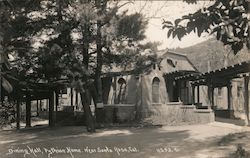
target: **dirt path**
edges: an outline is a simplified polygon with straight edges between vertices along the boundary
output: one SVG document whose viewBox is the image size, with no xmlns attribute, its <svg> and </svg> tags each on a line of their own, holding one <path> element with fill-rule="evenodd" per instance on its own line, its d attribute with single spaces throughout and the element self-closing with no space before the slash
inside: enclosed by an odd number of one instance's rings
<svg viewBox="0 0 250 158">
<path fill-rule="evenodd" d="M 115 128 L 98 130 L 97 133 L 91 134 L 86 133 L 85 128 L 80 126 L 76 127 L 57 127 L 52 129 L 46 128 L 42 128 L 27 130 L 22 130 L 18 132 L 10 131 L 4 131 L 0 132 L 0 148 L 1 158 L 23 158 L 21 157 L 32 158 L 34 157 L 43 158 L 51 157 L 56 158 L 64 158 L 101 157 L 99 158 L 126 157 L 130 158 L 137 157 L 155 158 L 162 157 L 166 158 L 179 157 L 195 157 L 199 158 L 206 157 L 227 157 L 236 150 L 236 144 L 243 142 L 243 147 L 250 149 L 248 142 L 250 135 L 249 128 L 222 123 L 214 122 L 214 123 L 198 125 L 169 127 L 169 126 L 159 128 L 155 127 L 147 128 Z"/>
</svg>

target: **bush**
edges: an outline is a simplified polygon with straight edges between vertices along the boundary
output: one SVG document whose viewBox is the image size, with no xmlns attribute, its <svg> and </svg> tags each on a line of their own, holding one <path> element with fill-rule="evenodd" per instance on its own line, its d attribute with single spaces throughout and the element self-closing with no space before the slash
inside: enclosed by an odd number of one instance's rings
<svg viewBox="0 0 250 158">
<path fill-rule="evenodd" d="M 2 103 L 0 103 L 0 127 L 3 127 L 7 125 L 11 125 L 11 123 L 15 122 L 15 111 L 14 104 L 10 102 L 5 101 Z"/>
<path fill-rule="evenodd" d="M 232 158 L 250 158 L 250 153 L 245 150 L 242 145 L 243 144 L 238 144 L 237 146 L 237 150 L 236 150 L 234 154 L 233 152 Z"/>
</svg>

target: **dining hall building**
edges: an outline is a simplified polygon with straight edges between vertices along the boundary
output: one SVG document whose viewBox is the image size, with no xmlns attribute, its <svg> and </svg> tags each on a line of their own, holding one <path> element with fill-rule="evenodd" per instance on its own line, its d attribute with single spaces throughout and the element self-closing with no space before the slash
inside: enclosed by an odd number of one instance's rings
<svg viewBox="0 0 250 158">
<path fill-rule="evenodd" d="M 98 107 L 91 105 L 92 112 L 97 108 L 104 108 L 105 113 L 104 117 L 105 123 L 123 123 L 128 122 L 139 121 L 157 125 L 176 125 L 189 124 L 206 123 L 214 121 L 216 117 L 222 117 L 226 118 L 248 120 L 249 112 L 249 77 L 250 61 L 245 61 L 234 65 L 228 66 L 202 73 L 198 71 L 196 67 L 191 62 L 186 55 L 168 50 L 157 52 L 157 61 L 149 67 L 142 73 L 138 74 L 127 72 L 114 72 L 108 73 L 102 78 L 103 92 L 103 99 L 104 107 Z M 60 94 L 51 93 L 53 96 L 51 101 L 51 95 L 47 95 L 48 92 L 39 93 L 42 95 L 35 95 L 25 102 L 26 106 L 21 104 L 20 112 L 30 127 L 31 117 L 42 117 L 48 119 L 51 126 L 57 123 L 68 119 L 75 120 L 78 118 L 83 118 L 84 112 L 81 103 L 80 94 L 72 88 L 61 88 Z"/>
</svg>

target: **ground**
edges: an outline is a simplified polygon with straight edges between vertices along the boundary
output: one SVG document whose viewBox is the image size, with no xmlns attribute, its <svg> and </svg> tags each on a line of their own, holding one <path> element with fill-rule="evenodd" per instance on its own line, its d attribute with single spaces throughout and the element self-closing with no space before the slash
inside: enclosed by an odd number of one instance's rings
<svg viewBox="0 0 250 158">
<path fill-rule="evenodd" d="M 162 157 L 167 158 L 178 157 L 183 158 L 192 157 L 202 158 L 227 157 L 231 157 L 233 153 L 235 153 L 237 144 L 241 143 L 244 149 L 250 151 L 250 142 L 248 141 L 250 137 L 250 131 L 249 127 L 240 126 L 224 123 L 214 122 L 209 124 L 182 126 L 164 126 L 160 127 L 155 126 L 147 127 L 115 127 L 107 129 L 99 129 L 96 133 L 92 134 L 87 133 L 84 126 L 74 126 L 47 128 L 40 127 L 16 131 L 10 130 L 0 131 L 0 158 L 23 158 L 21 157 L 31 158 L 35 157 L 40 158 L 75 158 L 90 157 L 105 158 L 126 157 L 133 158 L 137 157 L 154 158 Z"/>
</svg>

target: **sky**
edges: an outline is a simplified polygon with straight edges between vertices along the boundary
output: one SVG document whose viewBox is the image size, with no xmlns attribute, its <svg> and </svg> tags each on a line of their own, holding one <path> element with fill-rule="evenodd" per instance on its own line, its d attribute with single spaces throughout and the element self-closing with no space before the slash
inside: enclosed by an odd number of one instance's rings
<svg viewBox="0 0 250 158">
<path fill-rule="evenodd" d="M 132 2 L 134 3 L 130 3 L 123 8 L 124 10 L 128 8 L 128 13 L 133 13 L 138 12 L 144 14 L 144 15 L 148 21 L 148 26 L 145 33 L 147 38 L 146 41 L 156 42 L 160 42 L 162 44 L 157 48 L 160 49 L 167 49 L 165 48 L 173 49 L 178 47 L 182 48 L 186 47 L 191 46 L 204 41 L 212 37 L 207 34 L 203 34 L 200 38 L 194 33 L 192 33 L 188 35 L 183 37 L 180 42 L 177 38 L 171 39 L 173 38 L 167 38 L 167 29 L 162 30 L 162 25 L 163 19 L 170 21 L 174 21 L 175 19 L 179 18 L 184 15 L 191 13 L 193 13 L 199 9 L 206 6 L 210 5 L 214 2 L 210 1 L 198 1 L 197 4 L 187 4 L 186 2 L 180 1 L 169 1 L 145 0 L 138 0 Z"/>
</svg>

